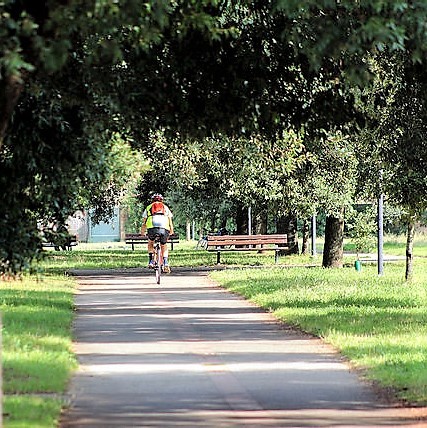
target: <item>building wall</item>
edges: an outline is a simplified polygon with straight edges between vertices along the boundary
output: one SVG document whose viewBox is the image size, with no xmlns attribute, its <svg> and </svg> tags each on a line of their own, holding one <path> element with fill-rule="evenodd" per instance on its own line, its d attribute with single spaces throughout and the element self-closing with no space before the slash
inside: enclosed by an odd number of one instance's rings
<svg viewBox="0 0 427 428">
<path fill-rule="evenodd" d="M 119 207 L 114 207 L 114 216 L 110 221 L 97 224 L 92 223 L 88 214 L 88 212 L 78 211 L 68 220 L 69 230 L 70 234 L 76 235 L 79 242 L 112 242 L 121 240 L 121 229 L 122 229 L 120 220 L 121 216 Z"/>
</svg>

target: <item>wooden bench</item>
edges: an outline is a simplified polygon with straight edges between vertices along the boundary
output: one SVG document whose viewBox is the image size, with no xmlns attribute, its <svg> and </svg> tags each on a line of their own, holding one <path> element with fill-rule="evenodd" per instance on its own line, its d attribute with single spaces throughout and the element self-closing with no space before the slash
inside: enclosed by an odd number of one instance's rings
<svg viewBox="0 0 427 428">
<path fill-rule="evenodd" d="M 287 234 L 268 234 L 266 235 L 207 235 L 207 250 L 213 252 L 217 252 L 217 264 L 220 264 L 220 260 L 221 252 L 230 251 L 275 251 L 275 262 L 277 264 L 280 252 L 289 248 L 287 241 Z"/>
<path fill-rule="evenodd" d="M 70 235 L 65 241 L 60 243 L 50 242 L 43 242 L 42 245 L 44 247 L 53 247 L 56 251 L 60 251 L 61 249 L 71 251 L 73 246 L 74 246 L 78 245 L 77 235 Z"/>
<path fill-rule="evenodd" d="M 132 245 L 132 250 L 136 249 L 135 248 L 134 246 L 140 244 L 147 244 L 148 242 L 148 238 L 146 235 L 142 235 L 138 233 L 132 233 L 130 234 L 126 234 L 125 237 L 125 243 L 131 245 Z M 171 243 L 171 250 L 173 250 L 173 247 L 174 243 L 179 243 L 179 235 L 175 234 L 169 236 L 169 240 L 167 241 Z"/>
</svg>

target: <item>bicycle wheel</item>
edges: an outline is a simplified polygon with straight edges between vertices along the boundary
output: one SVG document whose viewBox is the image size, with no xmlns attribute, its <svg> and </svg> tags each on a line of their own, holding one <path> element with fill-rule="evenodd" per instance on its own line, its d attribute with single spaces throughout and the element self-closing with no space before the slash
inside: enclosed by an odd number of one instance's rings
<svg viewBox="0 0 427 428">
<path fill-rule="evenodd" d="M 159 284 L 160 284 L 161 274 L 162 263 L 161 258 L 161 247 L 159 243 L 156 246 L 156 269 L 155 267 L 156 283 Z"/>
</svg>

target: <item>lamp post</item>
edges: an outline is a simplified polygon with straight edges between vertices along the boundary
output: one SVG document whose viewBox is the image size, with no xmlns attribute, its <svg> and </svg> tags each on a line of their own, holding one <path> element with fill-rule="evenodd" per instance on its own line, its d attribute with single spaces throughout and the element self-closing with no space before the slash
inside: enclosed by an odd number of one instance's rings
<svg viewBox="0 0 427 428">
<path fill-rule="evenodd" d="M 316 246 L 316 233 L 317 235 L 316 226 L 316 214 L 313 214 L 312 218 L 311 219 L 311 254 L 313 257 L 317 255 Z"/>
<path fill-rule="evenodd" d="M 384 171 L 380 170 L 380 192 L 378 200 L 378 240 L 377 244 L 378 262 L 378 276 L 382 276 L 384 272 L 384 268 L 383 245 L 383 210 L 384 196 L 382 192 L 382 175 Z"/>
</svg>

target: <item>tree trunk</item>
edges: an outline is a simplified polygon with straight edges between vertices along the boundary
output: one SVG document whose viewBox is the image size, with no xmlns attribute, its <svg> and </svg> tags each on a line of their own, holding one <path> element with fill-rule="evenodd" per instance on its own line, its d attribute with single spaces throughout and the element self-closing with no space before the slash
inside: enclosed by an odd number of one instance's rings
<svg viewBox="0 0 427 428">
<path fill-rule="evenodd" d="M 255 234 L 267 234 L 267 224 L 268 220 L 267 213 L 266 209 L 261 209 L 261 211 L 258 211 L 255 216 L 255 222 L 253 230 L 254 230 Z M 261 247 L 258 253 L 262 253 L 263 252 L 262 245 L 259 247 Z"/>
<path fill-rule="evenodd" d="M 240 205 L 237 207 L 236 222 L 236 234 L 240 235 L 247 234 L 248 234 L 248 221 L 247 208 Z"/>
<path fill-rule="evenodd" d="M 302 237 L 303 238 L 302 243 L 302 247 L 301 252 L 304 256 L 309 254 L 309 249 L 310 231 L 309 222 L 308 220 L 304 220 L 303 224 Z"/>
<path fill-rule="evenodd" d="M 255 233 L 258 234 L 267 234 L 267 220 L 268 222 L 267 213 L 265 209 L 257 213 L 255 217 Z"/>
<path fill-rule="evenodd" d="M 326 216 L 325 237 L 324 249 L 323 256 L 323 261 L 322 265 L 326 268 L 337 268 L 343 266 L 343 245 L 344 223 L 343 215 L 338 217 L 330 216 Z"/>
<path fill-rule="evenodd" d="M 128 217 L 128 211 L 127 207 L 121 206 L 123 207 L 119 207 L 119 218 L 120 236 L 120 240 L 123 241 L 125 240 L 126 230 L 126 225 Z"/>
<path fill-rule="evenodd" d="M 276 233 L 281 234 L 287 233 L 287 216 L 283 216 L 282 214 L 282 216 L 278 216 L 276 220 Z M 283 256 L 284 255 L 288 254 L 288 251 L 286 247 L 285 249 L 280 251 L 279 255 Z"/>
<path fill-rule="evenodd" d="M 276 232 L 280 234 L 285 232 L 287 235 L 287 241 L 289 246 L 288 249 L 280 253 L 280 255 L 293 254 L 298 254 L 299 252 L 297 237 L 297 219 L 295 215 L 289 214 L 291 215 L 277 217 L 276 226 Z"/>
<path fill-rule="evenodd" d="M 2 147 L 7 128 L 15 107 L 22 92 L 24 85 L 22 78 L 17 75 L 9 75 L 0 80 L 0 149 Z"/>
<path fill-rule="evenodd" d="M 286 233 L 286 216 L 278 216 L 276 220 L 276 232 L 277 234 L 281 234 Z"/>
<path fill-rule="evenodd" d="M 297 222 L 297 218 L 294 214 L 290 214 L 287 218 L 287 237 L 289 248 L 289 254 L 299 254 L 298 239 Z"/>
<path fill-rule="evenodd" d="M 406 263 L 405 278 L 408 282 L 412 279 L 413 273 L 413 248 L 415 229 L 415 222 L 411 219 L 408 224 L 407 232 L 406 255 Z"/>
</svg>

